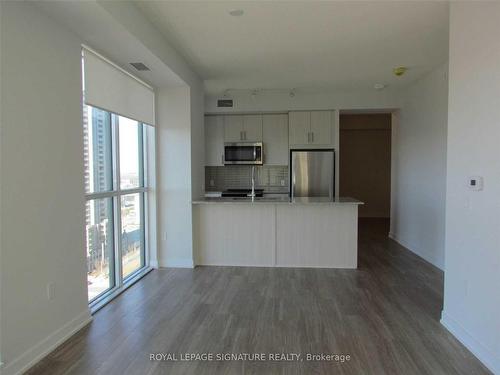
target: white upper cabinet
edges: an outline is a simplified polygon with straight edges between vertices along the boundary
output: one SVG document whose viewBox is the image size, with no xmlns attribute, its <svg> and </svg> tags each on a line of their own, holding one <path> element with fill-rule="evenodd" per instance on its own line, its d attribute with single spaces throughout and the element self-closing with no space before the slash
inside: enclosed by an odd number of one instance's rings
<svg viewBox="0 0 500 375">
<path fill-rule="evenodd" d="M 239 142 L 243 141 L 243 115 L 227 115 L 223 117 L 224 119 L 224 142 Z"/>
<path fill-rule="evenodd" d="M 243 136 L 245 142 L 262 142 L 263 130 L 263 115 L 260 114 L 256 115 L 243 115 Z"/>
<path fill-rule="evenodd" d="M 210 115 L 205 116 L 205 166 L 223 166 L 224 142 L 263 142 L 264 164 L 271 165 L 289 165 L 289 148 L 336 148 L 336 133 L 334 111 L 293 111 L 288 114 Z"/>
<path fill-rule="evenodd" d="M 298 111 L 296 112 L 289 112 L 289 142 L 290 146 L 299 145 L 304 145 L 309 143 L 310 133 L 310 111 Z"/>
<path fill-rule="evenodd" d="M 296 111 L 289 113 L 289 143 L 291 148 L 296 147 L 315 147 L 319 146 L 324 147 L 334 147 L 334 128 L 332 111 Z"/>
<path fill-rule="evenodd" d="M 224 144 L 224 121 L 223 116 L 205 116 L 205 166 L 223 166 Z"/>
<path fill-rule="evenodd" d="M 333 145 L 333 122 L 332 111 L 311 111 L 311 143 L 315 145 Z"/>
<path fill-rule="evenodd" d="M 267 165 L 288 165 L 288 156 L 289 152 L 288 141 L 288 115 L 284 114 L 267 114 L 263 116 L 263 134 L 264 164 Z"/>
<path fill-rule="evenodd" d="M 258 114 L 259 115 L 228 115 L 224 116 L 224 142 L 262 142 L 262 115 Z"/>
</svg>

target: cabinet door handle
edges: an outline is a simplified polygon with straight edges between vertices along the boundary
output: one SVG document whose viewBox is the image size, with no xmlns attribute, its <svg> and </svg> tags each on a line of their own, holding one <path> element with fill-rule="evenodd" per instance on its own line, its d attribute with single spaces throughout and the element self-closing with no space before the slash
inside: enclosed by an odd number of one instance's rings
<svg viewBox="0 0 500 375">
<path fill-rule="evenodd" d="M 224 154 L 221 154 L 221 163 L 224 164 Z"/>
<path fill-rule="evenodd" d="M 244 140 L 248 140 L 247 139 L 246 131 L 243 132 L 244 136 Z"/>
<path fill-rule="evenodd" d="M 311 141 L 311 134 L 312 133 L 308 132 L 308 143 L 312 142 Z"/>
<path fill-rule="evenodd" d="M 314 143 L 314 132 L 311 132 L 311 135 L 312 143 Z"/>
<path fill-rule="evenodd" d="M 243 140 L 243 133 L 244 132 L 240 131 L 240 140 Z"/>
</svg>

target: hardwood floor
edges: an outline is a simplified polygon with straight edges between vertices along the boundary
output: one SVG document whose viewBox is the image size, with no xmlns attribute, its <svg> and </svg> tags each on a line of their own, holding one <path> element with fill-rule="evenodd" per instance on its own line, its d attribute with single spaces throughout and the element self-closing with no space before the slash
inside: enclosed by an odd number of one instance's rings
<svg viewBox="0 0 500 375">
<path fill-rule="evenodd" d="M 443 273 L 388 238 L 387 220 L 363 220 L 360 225 L 359 266 L 357 270 L 214 267 L 201 267 L 194 269 L 171 269 L 154 271 L 96 314 L 93 322 L 43 360 L 29 374 L 328 374 L 488 374 L 487 369 L 451 335 L 439 322 L 442 305 Z M 301 353 L 303 361 L 280 362 L 264 361 L 149 361 L 150 353 L 165 353 L 199 353 Z M 350 361 L 305 361 L 306 353 L 333 353 L 350 355 Z"/>
</svg>

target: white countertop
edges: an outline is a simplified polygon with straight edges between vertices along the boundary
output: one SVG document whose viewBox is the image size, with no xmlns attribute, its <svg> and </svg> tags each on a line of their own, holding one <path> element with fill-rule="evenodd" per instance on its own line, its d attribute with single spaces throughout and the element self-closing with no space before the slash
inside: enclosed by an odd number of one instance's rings
<svg viewBox="0 0 500 375">
<path fill-rule="evenodd" d="M 342 204 L 360 205 L 364 203 L 354 198 L 344 197 L 335 198 L 333 201 L 326 197 L 297 197 L 292 199 L 287 196 L 283 197 L 257 197 L 252 199 L 248 197 L 244 198 L 236 197 L 205 197 L 192 201 L 192 204 L 239 204 L 243 203 L 248 204 L 293 204 L 291 205 L 308 204 L 335 205 Z"/>
</svg>

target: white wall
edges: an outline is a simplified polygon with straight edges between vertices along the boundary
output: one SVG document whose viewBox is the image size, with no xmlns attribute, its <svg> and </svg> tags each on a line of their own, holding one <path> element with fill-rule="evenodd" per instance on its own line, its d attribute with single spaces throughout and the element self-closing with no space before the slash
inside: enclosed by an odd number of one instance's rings
<svg viewBox="0 0 500 375">
<path fill-rule="evenodd" d="M 2 269 L 1 264 L 3 258 L 2 254 L 3 250 L 2 231 L 2 217 L 1 212 L 3 212 L 2 197 L 2 167 L 3 163 L 2 146 L 3 129 L 2 102 L 2 91 L 3 91 L 0 86 L 0 374 L 1 374 L 1 368 L 3 367 L 2 344 L 2 319 L 3 311 L 2 313 L 3 290 L 1 286 L 1 273 Z M 0 85 L 1 87 L 2 77 L 2 71 L 3 61 L 2 56 L 3 52 L 1 47 L 3 43 L 2 40 L 3 28 L 2 24 L 3 16 L 3 8 L 0 3 Z"/>
<path fill-rule="evenodd" d="M 500 137 L 500 45 L 497 38 L 500 33 L 500 2 L 458 2 L 451 4 L 450 17 L 449 102 L 446 216 L 445 295 L 442 323 L 496 374 L 500 374 L 500 171 L 499 141 Z M 476 192 L 468 190 L 467 178 L 472 175 L 484 176 L 484 190 Z"/>
<path fill-rule="evenodd" d="M 87 302 L 84 230 L 83 153 L 81 103 L 81 51 L 78 39 L 66 30 L 59 27 L 30 4 L 19 2 L 1 2 L 2 13 L 1 26 L 1 158 L 2 187 L 1 194 L 1 240 L 0 279 L 1 291 L 0 346 L 5 374 L 16 373 L 51 348 L 61 340 L 90 319 Z M 55 283 L 55 299 L 47 300 L 47 285 L 50 281 Z"/>
<path fill-rule="evenodd" d="M 217 99 L 221 99 L 223 95 L 217 96 L 207 96 L 205 99 L 205 112 L 210 113 L 245 112 L 274 111 L 329 109 L 340 109 L 344 110 L 349 109 L 393 109 L 398 108 L 400 91 L 388 89 L 382 91 L 378 91 L 371 89 L 364 91 L 357 90 L 349 92 L 321 91 L 317 92 L 297 91 L 295 97 L 290 98 L 287 92 L 274 92 L 264 91 L 258 94 L 254 100 L 251 96 L 249 92 L 237 92 L 230 94 L 235 103 L 233 108 L 217 108 Z"/>
<path fill-rule="evenodd" d="M 402 96 L 393 150 L 395 167 L 393 171 L 394 188 L 392 206 L 391 237 L 409 249 L 436 266 L 443 269 L 444 265 L 445 202 L 446 192 L 446 152 L 448 80 L 447 75 L 448 64 L 446 63 L 419 80 L 407 89 Z"/>
<path fill-rule="evenodd" d="M 193 82 L 190 87 L 191 121 L 191 168 L 192 198 L 195 199 L 202 197 L 205 191 L 205 152 L 204 123 L 204 91 L 201 81 L 198 83 Z"/>
<path fill-rule="evenodd" d="M 193 267 L 192 240 L 192 214 L 191 201 L 192 197 L 191 178 L 191 120 L 190 91 L 188 87 L 161 89 L 157 92 L 157 146 L 159 192 L 158 199 L 158 230 L 160 241 L 158 260 L 160 267 Z"/>
</svg>

